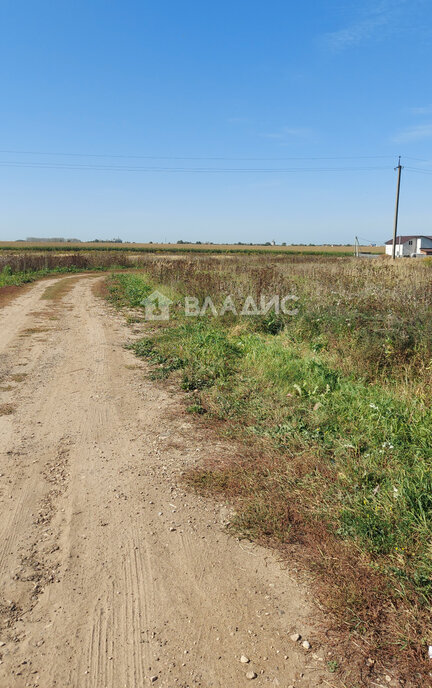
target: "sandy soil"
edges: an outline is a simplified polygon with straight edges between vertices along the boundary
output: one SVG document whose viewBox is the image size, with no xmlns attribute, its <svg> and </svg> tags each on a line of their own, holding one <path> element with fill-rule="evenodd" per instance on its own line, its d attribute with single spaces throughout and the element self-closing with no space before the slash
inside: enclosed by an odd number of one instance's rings
<svg viewBox="0 0 432 688">
<path fill-rule="evenodd" d="M 229 518 L 229 509 L 185 492 L 179 480 L 180 472 L 207 454 L 229 452 L 229 445 L 203 433 L 185 413 L 178 394 L 146 379 L 145 366 L 123 347 L 131 335 L 122 318 L 91 292 L 97 276 L 71 280 L 72 289 L 58 300 L 41 299 L 52 280 L 37 283 L 0 311 L 0 687 L 7 688 L 30 686 L 72 688 L 137 688 L 143 686 L 229 688 L 250 684 L 301 688 L 336 685 L 314 643 L 308 586 L 282 567 L 271 552 L 228 536 L 223 527 Z M 309 652 L 289 638 L 296 631 L 313 644 Z M 245 677 L 250 670 L 258 675 L 252 682 Z M 243 654 L 251 660 L 247 665 L 239 660 Z"/>
</svg>

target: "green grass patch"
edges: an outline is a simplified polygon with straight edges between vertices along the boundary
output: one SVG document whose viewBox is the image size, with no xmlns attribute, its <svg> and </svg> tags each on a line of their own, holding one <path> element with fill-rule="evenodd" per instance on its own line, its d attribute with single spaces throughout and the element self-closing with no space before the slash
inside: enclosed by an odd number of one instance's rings
<svg viewBox="0 0 432 688">
<path fill-rule="evenodd" d="M 432 414 L 429 399 L 408 366 L 402 383 L 396 374 L 383 382 L 382 374 L 395 354 L 407 363 L 426 351 L 427 341 L 408 313 L 401 323 L 380 313 L 373 319 L 369 302 L 363 293 L 349 311 L 337 307 L 337 296 L 303 311 L 297 319 L 273 314 L 258 318 L 226 317 L 185 317 L 177 307 L 169 324 L 152 324 L 147 336 L 132 345 L 137 355 L 151 362 L 154 377 L 167 377 L 174 373 L 189 397 L 187 410 L 218 422 L 218 426 L 245 451 L 226 463 L 208 461 L 189 474 L 187 481 L 202 493 L 217 494 L 233 501 L 237 510 L 231 526 L 250 538 L 284 547 L 290 543 L 302 543 L 314 550 L 315 569 L 332 578 L 326 603 L 331 610 L 343 605 L 343 622 L 354 633 L 374 638 L 381 648 L 422 648 L 432 643 L 430 631 L 421 620 L 430 613 L 432 597 Z M 150 290 L 150 275 L 113 277 L 112 301 L 125 305 L 137 305 L 137 296 Z M 177 293 L 188 293 L 189 285 L 176 282 Z M 339 355 L 350 348 L 353 364 Z M 398 603 L 405 605 L 402 616 L 396 612 Z"/>
<path fill-rule="evenodd" d="M 34 270 L 14 272 L 14 273 L 6 266 L 0 273 L 0 288 L 7 286 L 21 286 L 35 281 L 51 275 L 76 273 L 84 270 L 72 267 L 64 267 L 50 268 L 39 270 Z"/>
<path fill-rule="evenodd" d="M 281 455 L 279 462 L 274 464 L 267 483 L 260 480 L 262 494 L 273 493 L 276 476 L 284 499 L 288 502 L 301 491 L 308 518 L 326 518 L 338 537 L 354 539 L 359 547 L 376 557 L 379 567 L 397 580 L 400 591 L 407 583 L 426 601 L 432 597 L 432 563 L 430 555 L 432 536 L 432 415 L 428 406 L 416 399 L 401 403 L 399 397 L 380 386 L 343 373 L 331 366 L 316 348 L 305 350 L 303 339 L 299 342 L 293 341 L 292 332 L 278 328 L 274 334 L 263 332 L 235 333 L 236 325 L 205 317 L 182 319 L 133 345 L 136 354 L 151 361 L 161 378 L 181 369 L 181 384 L 185 390 L 201 395 L 190 410 L 207 411 L 220 420 L 230 420 L 238 438 L 270 447 Z M 136 306 L 153 289 L 142 276 L 125 274 L 112 278 L 109 289 L 111 298 L 116 304 Z M 258 513 L 253 520 L 265 524 L 265 530 L 283 537 L 279 522 L 264 499 L 257 504 Z M 312 455 L 315 459 L 310 469 L 300 478 L 290 469 L 290 459 L 301 454 Z"/>
<path fill-rule="evenodd" d="M 118 307 L 127 306 L 135 308 L 140 307 L 143 301 L 153 290 L 152 286 L 145 281 L 141 275 L 131 275 L 126 274 L 113 277 L 108 281 L 108 289 L 109 299 Z"/>
</svg>

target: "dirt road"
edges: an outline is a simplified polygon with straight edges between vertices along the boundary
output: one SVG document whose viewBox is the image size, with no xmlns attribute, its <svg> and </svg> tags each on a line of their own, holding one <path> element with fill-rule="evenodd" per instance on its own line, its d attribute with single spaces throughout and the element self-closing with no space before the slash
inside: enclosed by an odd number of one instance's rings
<svg viewBox="0 0 432 688">
<path fill-rule="evenodd" d="M 144 367 L 123 345 L 132 335 L 119 316 L 91 292 L 97 276 L 38 282 L 0 311 L 0 688 L 18 688 L 29 686 L 72 688 L 140 688 L 144 685 L 218 688 L 248 685 L 247 672 L 256 672 L 255 685 L 310 687 L 322 684 L 321 675 L 334 685 L 321 660 L 288 637 L 295 632 L 310 640 L 310 608 L 305 587 L 295 581 L 268 551 L 230 537 L 223 531 L 229 510 L 185 492 L 179 484 L 179 472 L 209 453 L 229 452 L 229 446 L 195 428 L 175 394 L 146 379 Z M 70 291 L 47 292 L 56 299 L 42 298 L 50 284 L 64 285 L 69 280 Z M 248 664 L 240 662 L 242 654 L 251 660 Z"/>
</svg>

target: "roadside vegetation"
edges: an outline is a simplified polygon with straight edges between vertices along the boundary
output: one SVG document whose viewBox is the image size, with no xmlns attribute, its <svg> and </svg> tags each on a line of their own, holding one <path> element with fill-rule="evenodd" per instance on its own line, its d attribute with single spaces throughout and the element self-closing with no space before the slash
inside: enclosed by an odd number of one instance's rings
<svg viewBox="0 0 432 688">
<path fill-rule="evenodd" d="M 29 270 L 30 271 L 12 273 L 10 269 L 4 268 L 0 273 L 0 288 L 10 286 L 20 286 L 37 280 L 50 275 L 62 274 L 70 272 L 75 272 L 78 270 L 74 269 L 58 268 L 33 271 Z"/>
<path fill-rule="evenodd" d="M 139 263 L 125 255 L 109 252 L 84 254 L 80 253 L 65 253 L 12 253 L 4 252 L 0 257 L 0 288 L 10 286 L 19 286 L 42 278 L 51 275 L 72 273 L 86 271 L 100 271 L 116 268 L 120 269 L 136 267 Z"/>
<path fill-rule="evenodd" d="M 177 379 L 186 393 L 188 410 L 233 440 L 232 460 L 221 462 L 211 458 L 187 475 L 187 482 L 200 492 L 225 497 L 233 503 L 237 514 L 231 526 L 237 533 L 281 549 L 286 555 L 306 562 L 316 575 L 318 598 L 329 615 L 331 632 L 340 644 L 342 630 L 347 653 L 363 678 L 377 669 L 394 670 L 407 679 L 407 685 L 426 686 L 430 669 L 427 651 L 432 642 L 430 619 L 432 595 L 432 308 L 432 266 L 429 261 L 368 261 L 313 257 L 201 256 L 175 259 L 152 257 L 142 273 L 112 275 L 107 282 L 108 297 L 117 307 L 128 307 L 131 321 L 143 319 L 142 301 L 156 288 L 173 301 L 170 321 L 151 321 L 145 336 L 133 345 L 136 354 L 152 363 L 152 377 Z M 251 316 L 237 314 L 184 316 L 184 296 L 196 297 L 201 305 L 209 295 L 217 311 L 229 294 L 239 310 L 248 295 L 258 304 L 263 295 L 267 301 L 274 295 L 296 295 L 296 314 L 273 313 Z"/>
</svg>

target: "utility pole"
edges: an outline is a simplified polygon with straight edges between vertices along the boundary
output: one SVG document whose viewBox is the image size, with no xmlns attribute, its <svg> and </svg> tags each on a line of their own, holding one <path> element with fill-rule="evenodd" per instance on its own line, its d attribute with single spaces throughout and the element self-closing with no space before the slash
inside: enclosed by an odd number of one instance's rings
<svg viewBox="0 0 432 688">
<path fill-rule="evenodd" d="M 396 243 L 398 223 L 399 202 L 400 192 L 401 176 L 401 172 L 403 168 L 401 165 L 401 156 L 399 156 L 398 166 L 394 169 L 398 171 L 397 187 L 396 200 L 395 212 L 394 225 L 393 239 L 392 252 L 392 259 L 395 260 L 396 254 Z"/>
</svg>

